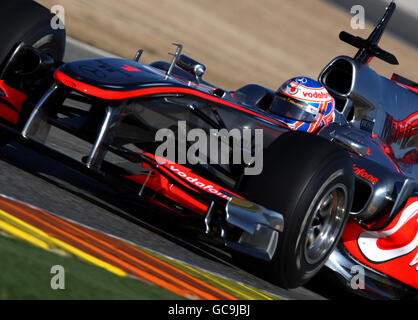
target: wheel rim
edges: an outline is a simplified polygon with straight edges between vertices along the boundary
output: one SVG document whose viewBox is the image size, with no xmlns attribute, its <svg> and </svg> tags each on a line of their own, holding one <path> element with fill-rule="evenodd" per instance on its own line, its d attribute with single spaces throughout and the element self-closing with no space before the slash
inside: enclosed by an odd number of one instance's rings
<svg viewBox="0 0 418 320">
<path fill-rule="evenodd" d="M 314 208 L 314 212 L 310 220 L 305 243 L 305 258 L 309 264 L 314 264 L 322 260 L 327 255 L 334 244 L 339 234 L 345 220 L 345 214 L 348 196 L 347 189 L 344 185 L 338 184 L 329 189 Z"/>
</svg>

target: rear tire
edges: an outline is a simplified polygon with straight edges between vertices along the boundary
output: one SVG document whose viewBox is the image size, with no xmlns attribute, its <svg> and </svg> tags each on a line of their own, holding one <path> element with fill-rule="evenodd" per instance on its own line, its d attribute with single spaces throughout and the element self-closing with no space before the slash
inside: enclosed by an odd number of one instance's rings
<svg viewBox="0 0 418 320">
<path fill-rule="evenodd" d="M 246 257 L 244 263 L 250 262 L 254 268 L 261 269 L 265 275 L 267 271 L 268 278 L 285 288 L 293 288 L 303 285 L 319 271 L 339 241 L 350 211 L 353 196 L 354 180 L 352 161 L 347 153 L 337 145 L 315 135 L 299 132 L 290 132 L 282 135 L 264 151 L 264 163 L 263 172 L 257 176 L 245 176 L 239 187 L 239 194 L 252 201 L 283 214 L 284 218 L 284 230 L 279 236 L 279 242 L 272 261 L 266 263 L 260 260 Z M 240 261 L 244 261 L 241 254 L 233 254 Z"/>
</svg>

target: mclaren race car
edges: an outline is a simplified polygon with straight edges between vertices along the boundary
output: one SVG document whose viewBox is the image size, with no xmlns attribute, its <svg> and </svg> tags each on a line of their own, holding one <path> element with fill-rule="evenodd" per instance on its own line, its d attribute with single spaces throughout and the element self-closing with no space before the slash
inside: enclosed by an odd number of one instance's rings
<svg viewBox="0 0 418 320">
<path fill-rule="evenodd" d="M 383 17 L 368 38 L 364 39 L 342 32 L 339 39 L 359 49 L 354 58 L 343 56 L 336 57 L 320 73 L 318 80 L 336 102 L 333 116 L 321 126 L 313 126 L 306 132 L 299 131 L 281 119 L 273 109 L 277 99 L 287 100 L 271 89 L 252 83 L 233 91 L 225 90 L 203 80 L 206 66 L 183 54 L 179 44 L 170 62 L 158 61 L 148 64 L 140 63 L 141 49 L 132 60 L 117 58 L 98 58 L 64 63 L 65 30 L 51 27 L 51 13 L 33 1 L 19 0 L 1 4 L 2 23 L 7 23 L 8 29 L 0 28 L 0 96 L 1 144 L 15 140 L 118 189 L 122 196 L 153 206 L 188 223 L 194 223 L 201 234 L 227 248 L 238 263 L 256 266 L 274 282 L 285 288 L 300 287 L 322 270 L 336 276 L 349 290 L 353 290 L 354 270 L 362 270 L 365 279 L 358 293 L 372 297 L 396 298 L 416 297 L 418 286 L 418 85 L 396 74 L 390 79 L 383 78 L 368 66 L 373 57 L 393 64 L 398 64 L 395 56 L 379 47 L 378 43 L 396 7 L 394 3 L 389 5 Z M 69 136 L 77 141 L 77 153 L 69 152 L 66 144 Z"/>
</svg>

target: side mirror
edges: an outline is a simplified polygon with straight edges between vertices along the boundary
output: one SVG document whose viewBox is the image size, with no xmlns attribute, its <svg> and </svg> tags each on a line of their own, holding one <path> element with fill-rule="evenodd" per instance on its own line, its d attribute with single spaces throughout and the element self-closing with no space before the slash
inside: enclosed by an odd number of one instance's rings
<svg viewBox="0 0 418 320">
<path fill-rule="evenodd" d="M 199 79 L 203 76 L 206 70 L 206 67 L 202 64 L 183 54 L 178 59 L 176 63 L 179 67 L 189 72 Z"/>
</svg>

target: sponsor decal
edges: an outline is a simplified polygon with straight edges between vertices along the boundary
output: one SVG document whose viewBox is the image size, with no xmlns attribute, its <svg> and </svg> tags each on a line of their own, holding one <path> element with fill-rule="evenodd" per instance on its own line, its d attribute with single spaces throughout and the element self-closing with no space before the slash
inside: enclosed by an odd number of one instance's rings
<svg viewBox="0 0 418 320">
<path fill-rule="evenodd" d="M 280 91 L 288 95 L 298 97 L 299 99 L 314 102 L 327 102 L 332 99 L 331 95 L 327 92 L 325 88 L 311 88 L 303 86 L 299 80 L 294 80 L 296 81 L 287 82 L 280 87 Z"/>
<path fill-rule="evenodd" d="M 299 90 L 300 89 L 296 86 L 290 83 L 291 84 L 287 85 L 285 84 L 282 88 L 284 92 L 286 92 L 291 95 L 295 95 L 298 94 Z"/>
<path fill-rule="evenodd" d="M 302 92 L 302 93 L 305 98 L 322 99 L 330 99 L 330 97 L 329 93 L 323 92 Z"/>
<path fill-rule="evenodd" d="M 215 186 L 208 184 L 195 176 L 191 176 L 191 175 L 182 171 L 178 168 L 177 168 L 173 165 L 169 165 L 168 168 L 182 178 L 203 190 L 216 195 L 222 198 L 227 200 L 231 199 L 231 197 L 219 191 Z"/>
<path fill-rule="evenodd" d="M 358 168 L 356 164 L 353 164 L 354 172 L 356 175 L 366 180 L 371 182 L 373 184 L 377 183 L 379 180 L 379 179 L 366 172 L 365 169 L 362 169 Z"/>
<path fill-rule="evenodd" d="M 134 67 L 130 66 L 126 64 L 125 63 L 122 67 L 122 69 L 126 70 L 124 71 L 133 72 L 141 72 L 141 70 Z"/>
<path fill-rule="evenodd" d="M 409 203 L 403 210 L 399 218 L 396 222 L 394 226 L 382 231 L 366 231 L 361 233 L 357 240 L 358 245 L 361 252 L 368 260 L 374 263 L 383 263 L 406 255 L 414 251 L 418 246 L 418 201 L 415 200 Z M 409 266 L 414 266 L 418 264 L 418 254 L 411 262 Z M 418 272 L 418 266 L 416 270 Z"/>
</svg>

